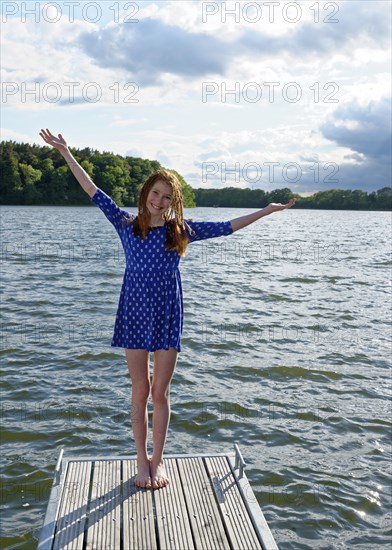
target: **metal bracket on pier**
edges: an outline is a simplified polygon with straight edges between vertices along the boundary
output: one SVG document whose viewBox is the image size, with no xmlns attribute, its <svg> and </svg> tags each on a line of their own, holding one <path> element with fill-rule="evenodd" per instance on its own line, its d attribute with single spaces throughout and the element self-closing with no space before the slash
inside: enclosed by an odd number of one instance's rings
<svg viewBox="0 0 392 550">
<path fill-rule="evenodd" d="M 237 444 L 234 444 L 235 454 L 235 469 L 239 469 L 239 477 L 242 478 L 243 476 L 243 471 L 246 464 L 244 460 L 240 450 Z"/>
<path fill-rule="evenodd" d="M 58 485 L 60 483 L 60 479 L 62 471 L 62 462 L 64 451 L 64 450 L 62 447 L 60 453 L 55 469 L 54 476 L 54 485 Z"/>
</svg>

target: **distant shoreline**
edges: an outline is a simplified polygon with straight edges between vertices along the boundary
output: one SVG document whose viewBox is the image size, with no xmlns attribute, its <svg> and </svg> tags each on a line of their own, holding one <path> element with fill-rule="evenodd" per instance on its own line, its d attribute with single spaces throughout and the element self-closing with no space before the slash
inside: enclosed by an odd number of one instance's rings
<svg viewBox="0 0 392 550">
<path fill-rule="evenodd" d="M 44 204 L 6 204 L 0 203 L 0 209 L 4 207 L 22 207 L 20 208 L 28 207 L 55 207 L 62 208 L 85 207 L 94 208 L 93 204 Z M 392 208 L 380 209 L 375 209 L 369 208 L 365 209 L 355 208 L 330 208 L 310 207 L 299 207 L 300 210 L 312 210 L 333 211 L 352 212 L 350 211 L 361 212 L 391 212 Z M 204 208 L 219 209 L 232 209 L 257 210 L 258 207 L 227 206 L 201 206 L 197 205 L 194 207 L 184 207 L 184 209 Z M 137 207 L 133 205 L 123 205 L 122 208 L 137 209 Z M 298 204 L 291 209 L 294 211 Z"/>
<path fill-rule="evenodd" d="M 90 206 L 91 201 L 77 183 L 72 173 L 57 150 L 49 147 L 3 140 L 0 144 L 0 205 L 17 206 Z M 182 184 L 184 208 L 201 207 L 262 209 L 270 203 L 286 203 L 295 196 L 297 209 L 379 211 L 392 211 L 392 187 L 385 187 L 368 193 L 359 189 L 332 189 L 314 192 L 310 195 L 306 192 L 299 194 L 286 187 L 270 190 L 233 187 L 215 188 L 192 188 L 179 173 L 172 169 Z M 143 183 L 151 173 L 161 167 L 158 161 L 133 157 L 126 157 L 108 152 L 101 152 L 89 148 L 79 149 L 71 148 L 71 152 L 93 180 L 96 186 L 103 190 L 121 207 L 137 207 L 139 191 Z"/>
</svg>

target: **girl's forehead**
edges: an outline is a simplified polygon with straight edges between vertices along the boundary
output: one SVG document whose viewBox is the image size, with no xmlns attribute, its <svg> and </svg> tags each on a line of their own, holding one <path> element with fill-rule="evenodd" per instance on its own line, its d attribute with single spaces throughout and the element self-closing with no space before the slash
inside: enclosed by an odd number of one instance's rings
<svg viewBox="0 0 392 550">
<path fill-rule="evenodd" d="M 163 193 L 167 193 L 171 194 L 172 190 L 170 186 L 165 182 L 162 180 L 158 180 L 153 184 L 152 189 L 156 189 L 162 192 Z"/>
</svg>

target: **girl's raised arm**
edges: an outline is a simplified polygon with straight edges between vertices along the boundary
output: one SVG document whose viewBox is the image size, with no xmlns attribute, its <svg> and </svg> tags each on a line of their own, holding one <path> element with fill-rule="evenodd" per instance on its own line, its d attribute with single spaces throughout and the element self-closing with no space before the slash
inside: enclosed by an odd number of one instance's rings
<svg viewBox="0 0 392 550">
<path fill-rule="evenodd" d="M 231 223 L 233 231 L 234 232 L 245 227 L 261 218 L 274 212 L 290 208 L 292 206 L 295 204 L 295 198 L 292 198 L 287 204 L 275 203 L 271 203 L 266 207 L 260 210 L 244 216 L 231 220 Z"/>
<path fill-rule="evenodd" d="M 66 142 L 60 133 L 57 138 L 47 129 L 45 130 L 41 129 L 40 135 L 44 141 L 58 150 L 67 163 L 75 177 L 83 189 L 89 196 L 90 198 L 94 196 L 97 188 L 87 173 L 80 165 L 73 156 L 69 150 Z"/>
</svg>

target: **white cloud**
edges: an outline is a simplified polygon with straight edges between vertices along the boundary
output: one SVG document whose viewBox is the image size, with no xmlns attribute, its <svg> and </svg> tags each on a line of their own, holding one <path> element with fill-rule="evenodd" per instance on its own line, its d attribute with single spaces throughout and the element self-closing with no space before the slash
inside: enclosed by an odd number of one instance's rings
<svg viewBox="0 0 392 550">
<path fill-rule="evenodd" d="M 12 129 L 8 128 L 3 128 L 3 126 L 0 130 L 1 136 L 1 140 L 8 141 L 12 141 L 28 143 L 32 144 L 39 142 L 39 137 L 33 137 L 32 135 L 16 131 Z"/>
<path fill-rule="evenodd" d="M 344 169 L 366 167 L 362 184 L 386 183 L 389 176 L 385 161 L 377 168 L 368 154 L 374 136 L 361 132 L 361 118 L 341 116 L 343 105 L 348 111 L 355 104 L 362 114 L 370 102 L 379 103 L 389 92 L 389 10 L 385 2 L 354 2 L 324 3 L 299 2 L 303 14 L 297 23 L 291 23 L 279 5 L 276 9 L 274 22 L 268 22 L 268 7 L 262 3 L 263 12 L 260 21 L 253 23 L 251 10 L 241 14 L 239 23 L 228 13 L 224 24 L 221 11 L 202 20 L 202 2 L 141 2 L 137 15 L 139 23 L 121 24 L 131 9 L 120 4 L 119 23 L 115 22 L 109 3 L 101 3 L 105 16 L 96 23 L 78 18 L 72 23 L 65 14 L 55 23 L 14 20 L 3 25 L 2 54 L 3 59 L 2 82 L 15 85 L 15 91 L 3 99 L 4 139 L 38 142 L 39 138 L 31 138 L 37 131 L 38 115 L 68 134 L 74 146 L 95 148 L 160 160 L 175 168 L 197 186 L 201 184 L 203 162 L 238 163 L 263 162 L 296 163 L 308 169 L 313 164 L 337 163 Z M 220 86 L 217 94 L 206 103 L 201 102 L 202 83 L 208 80 Z M 259 86 L 263 96 L 254 104 L 241 92 L 252 82 Z M 240 85 L 240 101 L 222 101 L 222 83 L 230 90 Z M 304 191 L 316 189 L 311 172 L 298 183 Z M 346 172 L 339 184 L 355 185 L 359 172 Z M 286 86 L 295 82 L 302 95 L 298 102 L 290 103 L 288 95 L 296 90 Z M 39 102 L 29 94 L 23 102 L 23 86 L 37 86 Z M 49 102 L 56 88 L 46 86 L 51 82 L 57 84 L 62 94 L 61 102 Z M 90 101 L 95 87 L 82 88 L 96 82 L 102 94 L 99 102 Z M 75 103 L 68 103 L 70 88 L 65 82 L 80 82 L 75 88 Z M 338 7 L 337 23 L 323 22 Z M 244 9 L 244 3 L 226 2 L 226 8 Z M 267 82 L 277 82 L 272 103 Z M 354 147 L 354 135 L 361 140 L 361 147 Z M 318 8 L 320 22 L 313 21 Z M 132 90 L 132 81 L 140 87 Z M 56 18 L 53 9 L 49 17 Z"/>
</svg>

